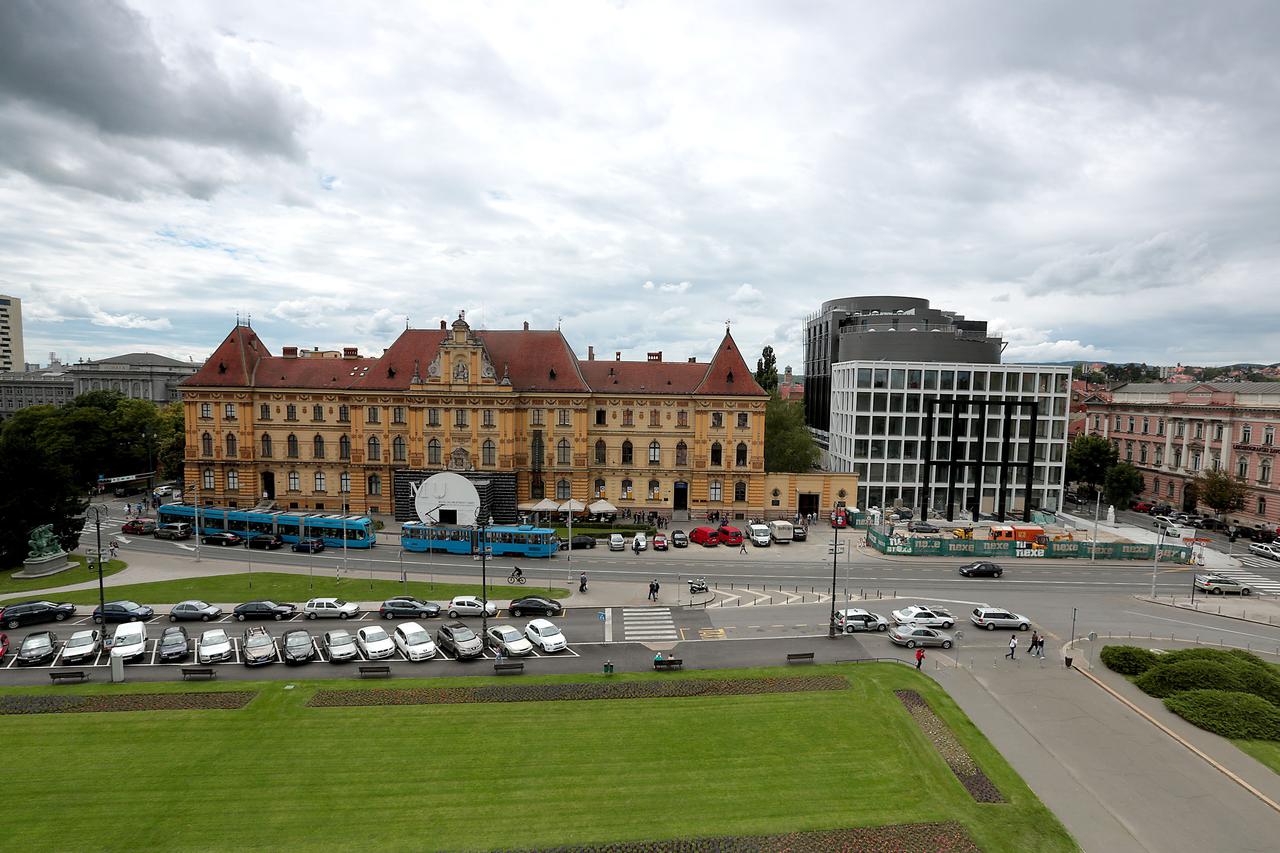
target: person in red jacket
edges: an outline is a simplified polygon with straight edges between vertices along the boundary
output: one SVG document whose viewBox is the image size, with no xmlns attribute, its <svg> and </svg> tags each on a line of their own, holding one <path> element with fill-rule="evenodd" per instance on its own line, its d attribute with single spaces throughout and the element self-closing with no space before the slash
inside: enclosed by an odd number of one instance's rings
<svg viewBox="0 0 1280 853">
<path fill-rule="evenodd" d="M 925 658 L 925 653 L 923 648 L 917 648 L 915 655 L 916 661 L 916 666 L 917 670 L 921 669 L 923 659 Z"/>
</svg>

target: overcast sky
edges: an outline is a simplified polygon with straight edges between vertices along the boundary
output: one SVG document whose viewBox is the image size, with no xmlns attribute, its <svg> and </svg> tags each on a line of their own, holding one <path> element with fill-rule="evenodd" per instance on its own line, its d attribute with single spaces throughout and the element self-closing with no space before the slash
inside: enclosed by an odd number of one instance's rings
<svg viewBox="0 0 1280 853">
<path fill-rule="evenodd" d="M 475 327 L 556 326 L 579 352 L 710 356 L 727 321 L 752 359 L 766 343 L 800 369 L 802 318 L 830 297 L 903 293 L 993 324 L 1009 341 L 1006 360 L 1280 361 L 1280 340 L 1280 4 L 1270 2 L 718 3 L 709 2 L 379 3 L 3 0 L 0 4 L 0 291 L 23 297 L 27 361 L 102 356 L 140 349 L 202 360 L 244 314 L 270 347 L 355 345 L 377 355 L 407 323 L 426 328 L 464 308 Z"/>
</svg>

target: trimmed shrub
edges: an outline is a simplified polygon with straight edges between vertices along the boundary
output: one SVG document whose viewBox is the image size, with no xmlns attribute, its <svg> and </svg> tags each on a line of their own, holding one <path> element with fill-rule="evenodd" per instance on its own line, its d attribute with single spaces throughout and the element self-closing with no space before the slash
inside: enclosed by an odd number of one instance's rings
<svg viewBox="0 0 1280 853">
<path fill-rule="evenodd" d="M 1170 651 L 1158 656 L 1157 661 L 1161 664 L 1187 660 L 1200 660 L 1221 661 L 1231 664 L 1247 664 L 1270 671 L 1271 667 L 1268 663 L 1252 653 L 1241 649 L 1229 649 L 1197 647 L 1185 649 Z"/>
<path fill-rule="evenodd" d="M 1232 665 L 1226 662 L 1194 659 L 1159 664 L 1138 677 L 1135 682 L 1140 689 L 1152 696 L 1162 698 L 1184 691 L 1201 689 L 1243 691 L 1243 684 L 1238 674 L 1239 665 Z"/>
<path fill-rule="evenodd" d="M 1124 675 L 1136 676 L 1144 673 L 1156 665 L 1160 657 L 1147 649 L 1134 646 L 1115 646 L 1107 645 L 1101 650 L 1100 657 L 1103 663 L 1112 670 Z"/>
<path fill-rule="evenodd" d="M 1268 702 L 1248 693 L 1220 690 L 1190 690 L 1164 699 L 1165 707 L 1199 728 L 1230 738 L 1280 740 L 1280 709 Z"/>
</svg>

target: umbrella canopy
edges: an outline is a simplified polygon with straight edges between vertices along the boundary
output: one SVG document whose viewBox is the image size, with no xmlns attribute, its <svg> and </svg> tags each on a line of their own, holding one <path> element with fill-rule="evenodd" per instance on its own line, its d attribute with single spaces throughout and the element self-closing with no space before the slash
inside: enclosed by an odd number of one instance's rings
<svg viewBox="0 0 1280 853">
<path fill-rule="evenodd" d="M 558 507 L 559 511 L 570 512 L 579 512 L 587 508 L 584 504 L 574 499 L 570 499 Z"/>
<path fill-rule="evenodd" d="M 537 502 L 526 502 L 518 504 L 518 510 L 524 512 L 538 511 L 538 506 Z"/>
<path fill-rule="evenodd" d="M 598 514 L 603 514 L 616 513 L 618 510 L 616 506 L 604 499 L 599 499 L 590 504 L 587 508 L 591 513 Z"/>
<path fill-rule="evenodd" d="M 555 511 L 561 508 L 559 504 L 554 500 L 549 498 L 545 498 L 531 505 L 532 511 L 544 512 Z"/>
</svg>

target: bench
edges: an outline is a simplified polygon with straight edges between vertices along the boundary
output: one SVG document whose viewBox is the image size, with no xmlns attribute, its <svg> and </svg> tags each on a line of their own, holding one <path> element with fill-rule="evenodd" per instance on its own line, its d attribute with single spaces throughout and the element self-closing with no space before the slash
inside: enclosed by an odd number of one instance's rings
<svg viewBox="0 0 1280 853">
<path fill-rule="evenodd" d="M 805 662 L 810 663 L 814 662 L 815 652 L 802 652 L 800 653 L 787 653 L 787 664 Z"/>
<path fill-rule="evenodd" d="M 653 665 L 655 670 L 667 670 L 682 669 L 683 665 L 682 659 L 670 658 L 659 660 L 654 660 Z"/>
<path fill-rule="evenodd" d="M 524 662 L 497 661 L 493 665 L 494 673 L 503 673 L 522 674 L 524 667 Z"/>
<path fill-rule="evenodd" d="M 49 673 L 52 682 L 55 683 L 66 680 L 84 681 L 88 679 L 85 671 L 62 670 L 56 670 Z"/>
<path fill-rule="evenodd" d="M 184 681 L 191 677 L 202 677 L 210 679 L 216 678 L 216 672 L 214 668 L 210 667 L 184 667 L 180 669 Z"/>
<path fill-rule="evenodd" d="M 368 676 L 389 677 L 391 674 L 391 667 L 388 665 L 365 665 L 359 667 L 359 674 L 361 678 Z"/>
</svg>

